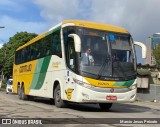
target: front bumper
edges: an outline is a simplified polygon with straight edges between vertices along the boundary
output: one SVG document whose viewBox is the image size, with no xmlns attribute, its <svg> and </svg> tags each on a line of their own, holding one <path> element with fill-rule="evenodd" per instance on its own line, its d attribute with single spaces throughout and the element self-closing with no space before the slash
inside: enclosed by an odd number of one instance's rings
<svg viewBox="0 0 160 127">
<path fill-rule="evenodd" d="M 96 103 L 111 103 L 126 102 L 131 102 L 135 101 L 136 97 L 136 95 L 137 89 L 132 90 L 127 92 L 119 93 L 100 92 L 94 91 L 92 90 L 79 85 L 77 85 L 77 89 L 76 87 L 77 92 L 75 100 L 77 102 L 81 102 Z M 107 96 L 116 96 L 117 99 L 115 100 L 107 100 Z"/>
</svg>

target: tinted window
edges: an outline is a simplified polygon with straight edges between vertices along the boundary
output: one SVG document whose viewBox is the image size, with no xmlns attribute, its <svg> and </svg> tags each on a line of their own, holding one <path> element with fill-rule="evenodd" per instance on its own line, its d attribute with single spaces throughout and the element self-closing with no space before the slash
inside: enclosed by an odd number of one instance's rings
<svg viewBox="0 0 160 127">
<path fill-rule="evenodd" d="M 60 57 L 62 57 L 61 43 L 60 34 L 60 30 L 57 31 L 49 35 L 44 38 L 43 38 L 32 44 L 16 52 L 16 54 L 15 63 L 18 64 L 26 62 L 37 59 L 50 55 L 56 55 Z"/>
<path fill-rule="evenodd" d="M 52 52 L 53 55 L 58 55 L 60 58 L 62 55 L 61 46 L 60 35 L 60 31 L 56 31 L 58 32 L 53 33 L 53 37 L 51 42 Z"/>
</svg>

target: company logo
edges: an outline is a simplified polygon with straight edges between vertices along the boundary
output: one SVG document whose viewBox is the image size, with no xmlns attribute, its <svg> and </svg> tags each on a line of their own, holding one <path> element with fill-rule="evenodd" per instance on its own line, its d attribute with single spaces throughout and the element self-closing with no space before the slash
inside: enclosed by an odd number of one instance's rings
<svg viewBox="0 0 160 127">
<path fill-rule="evenodd" d="M 20 73 L 27 72 L 31 71 L 32 67 L 32 65 L 30 64 L 28 65 L 20 66 L 19 71 Z"/>
<path fill-rule="evenodd" d="M 54 68 L 58 68 L 61 64 L 61 62 L 57 62 L 59 61 L 56 62 L 52 62 L 52 67 Z"/>
<path fill-rule="evenodd" d="M 98 82 L 98 86 L 109 86 L 109 83 L 105 82 Z"/>
<path fill-rule="evenodd" d="M 115 91 L 114 87 L 113 89 L 112 87 L 110 90 L 111 93 L 114 93 Z"/>
<path fill-rule="evenodd" d="M 67 94 L 67 98 L 69 101 L 72 97 L 72 93 L 74 89 L 67 89 L 66 91 L 65 89 L 66 96 Z"/>
<path fill-rule="evenodd" d="M 2 119 L 2 124 L 11 124 L 11 119 Z"/>
</svg>

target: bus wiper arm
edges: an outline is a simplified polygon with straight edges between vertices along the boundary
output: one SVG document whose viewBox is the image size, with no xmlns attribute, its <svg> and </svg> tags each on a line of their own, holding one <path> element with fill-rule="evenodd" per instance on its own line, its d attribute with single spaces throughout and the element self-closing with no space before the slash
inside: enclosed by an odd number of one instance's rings
<svg viewBox="0 0 160 127">
<path fill-rule="evenodd" d="M 81 72 L 89 74 L 96 76 L 98 75 L 91 73 L 85 71 L 81 71 Z"/>
<path fill-rule="evenodd" d="M 110 56 L 107 56 L 107 57 L 104 62 L 101 68 L 100 69 L 99 73 L 98 71 L 97 79 L 100 79 L 102 73 L 107 63 L 111 60 Z"/>
</svg>

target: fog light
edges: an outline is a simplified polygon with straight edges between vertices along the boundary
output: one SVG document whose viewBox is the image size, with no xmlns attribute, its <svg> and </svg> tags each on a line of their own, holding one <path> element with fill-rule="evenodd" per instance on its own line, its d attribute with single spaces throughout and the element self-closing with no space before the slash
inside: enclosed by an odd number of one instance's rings
<svg viewBox="0 0 160 127">
<path fill-rule="evenodd" d="M 93 87 L 89 84 L 85 83 L 84 84 L 83 83 L 84 87 L 89 88 Z"/>
<path fill-rule="evenodd" d="M 92 85 L 78 80 L 74 78 L 73 77 L 73 81 L 78 84 L 86 88 L 92 88 L 93 86 Z"/>
</svg>

